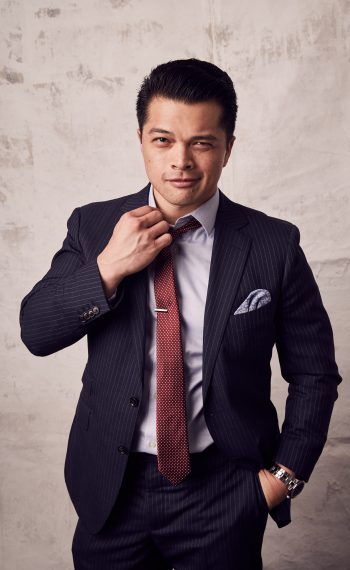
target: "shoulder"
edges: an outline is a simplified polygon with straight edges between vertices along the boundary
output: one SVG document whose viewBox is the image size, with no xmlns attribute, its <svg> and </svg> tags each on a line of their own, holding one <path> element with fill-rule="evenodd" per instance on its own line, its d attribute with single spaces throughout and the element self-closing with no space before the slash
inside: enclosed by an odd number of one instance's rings
<svg viewBox="0 0 350 570">
<path fill-rule="evenodd" d="M 300 237 L 300 232 L 298 227 L 290 221 L 270 215 L 260 210 L 232 201 L 225 196 L 225 206 L 235 210 L 240 219 L 243 220 L 241 230 L 244 234 L 249 236 L 254 240 L 258 240 L 262 246 L 264 244 L 274 244 L 275 247 L 279 245 L 287 245 L 291 242 L 299 243 Z"/>
<path fill-rule="evenodd" d="M 98 243 L 102 240 L 103 242 L 110 238 L 116 224 L 124 213 L 137 207 L 147 203 L 147 191 L 144 189 L 138 192 L 109 200 L 96 201 L 79 206 L 74 209 L 68 220 L 67 225 L 69 233 L 81 242 Z"/>
<path fill-rule="evenodd" d="M 137 192 L 109 200 L 97 201 L 82 205 L 76 208 L 73 213 L 79 218 L 82 225 L 89 224 L 102 226 L 109 223 L 109 221 L 115 221 L 119 219 L 123 213 L 141 206 L 148 204 L 148 195 L 149 185 Z"/>
<path fill-rule="evenodd" d="M 106 200 L 93 202 L 82 205 L 78 208 L 81 216 L 91 216 L 102 215 L 106 212 L 116 211 L 121 208 L 122 205 L 129 196 L 124 196 L 122 197 Z"/>
</svg>

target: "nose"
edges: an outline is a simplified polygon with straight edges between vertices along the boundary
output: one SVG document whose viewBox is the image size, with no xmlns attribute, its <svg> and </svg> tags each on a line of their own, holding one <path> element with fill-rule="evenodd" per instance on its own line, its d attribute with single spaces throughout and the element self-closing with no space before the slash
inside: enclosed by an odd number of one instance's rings
<svg viewBox="0 0 350 570">
<path fill-rule="evenodd" d="M 193 159 L 191 151 L 184 143 L 183 145 L 179 144 L 174 146 L 173 153 L 171 159 L 173 169 L 184 170 L 188 170 L 193 168 Z"/>
</svg>

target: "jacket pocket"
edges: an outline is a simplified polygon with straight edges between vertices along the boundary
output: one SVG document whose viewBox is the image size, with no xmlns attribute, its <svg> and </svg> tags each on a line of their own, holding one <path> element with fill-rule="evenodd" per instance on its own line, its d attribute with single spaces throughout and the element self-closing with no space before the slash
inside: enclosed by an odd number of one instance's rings
<svg viewBox="0 0 350 570">
<path fill-rule="evenodd" d="M 244 313 L 234 314 L 234 309 L 230 314 L 230 325 L 238 328 L 255 328 L 267 326 L 271 326 L 273 323 L 274 314 L 272 302 L 270 302 L 262 307 L 251 311 L 248 311 Z"/>
</svg>

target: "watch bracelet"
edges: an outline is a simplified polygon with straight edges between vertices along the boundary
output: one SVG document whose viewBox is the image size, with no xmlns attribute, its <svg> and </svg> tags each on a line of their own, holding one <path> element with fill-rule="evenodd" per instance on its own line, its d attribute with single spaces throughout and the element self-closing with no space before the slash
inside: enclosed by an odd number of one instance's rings
<svg viewBox="0 0 350 570">
<path fill-rule="evenodd" d="M 289 493 L 299 486 L 302 482 L 305 486 L 305 481 L 298 479 L 294 477 L 283 468 L 278 465 L 279 464 L 274 464 L 269 470 L 270 474 L 271 473 L 278 479 L 287 487 L 288 491 L 287 498 L 293 498 Z"/>
</svg>

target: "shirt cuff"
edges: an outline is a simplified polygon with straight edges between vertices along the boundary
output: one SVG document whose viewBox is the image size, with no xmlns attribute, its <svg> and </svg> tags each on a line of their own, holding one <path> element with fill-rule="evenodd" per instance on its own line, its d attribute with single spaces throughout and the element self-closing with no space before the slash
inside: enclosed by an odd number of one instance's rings
<svg viewBox="0 0 350 570">
<path fill-rule="evenodd" d="M 115 300 L 117 293 L 118 287 L 113 294 L 111 294 L 113 295 L 107 298 L 108 302 L 111 302 Z"/>
</svg>

